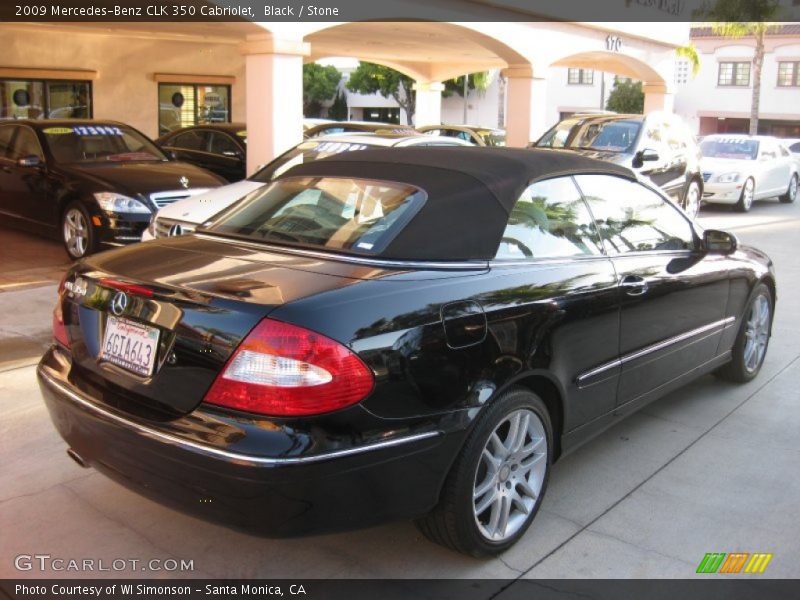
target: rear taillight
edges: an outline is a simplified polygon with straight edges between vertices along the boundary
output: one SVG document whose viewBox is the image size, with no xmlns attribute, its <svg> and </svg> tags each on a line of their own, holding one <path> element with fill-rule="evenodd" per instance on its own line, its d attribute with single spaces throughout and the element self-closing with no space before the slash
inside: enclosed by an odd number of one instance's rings
<svg viewBox="0 0 800 600">
<path fill-rule="evenodd" d="M 326 413 L 352 405 L 364 399 L 373 388 L 374 378 L 369 368 L 347 347 L 318 333 L 293 325 L 265 318 L 251 332 L 236 350 L 206 395 L 205 402 L 248 412 L 277 416 L 296 416 Z"/>
<path fill-rule="evenodd" d="M 62 303 L 67 275 L 65 275 L 60 282 L 57 293 L 57 301 L 53 313 L 52 327 L 54 339 L 64 347 L 69 348 L 70 345 L 66 329 L 63 318 Z"/>
</svg>

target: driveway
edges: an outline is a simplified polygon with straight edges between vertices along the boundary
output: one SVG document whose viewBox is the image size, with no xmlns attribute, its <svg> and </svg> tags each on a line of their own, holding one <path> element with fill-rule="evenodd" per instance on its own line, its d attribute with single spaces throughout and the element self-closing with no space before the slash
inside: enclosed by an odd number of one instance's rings
<svg viewBox="0 0 800 600">
<path fill-rule="evenodd" d="M 800 490 L 800 452 L 796 440 L 800 425 L 800 262 L 797 258 L 797 242 L 800 238 L 800 204 L 757 203 L 751 214 L 743 215 L 723 209 L 706 209 L 700 214 L 704 226 L 731 229 L 743 240 L 767 250 L 777 265 L 779 297 L 774 334 L 762 373 L 754 382 L 739 386 L 706 377 L 650 405 L 556 464 L 541 512 L 521 542 L 497 560 L 479 560 L 464 557 L 427 542 L 410 523 L 398 523 L 351 533 L 282 540 L 256 538 L 188 517 L 137 496 L 91 470 L 82 470 L 65 456 L 65 446 L 51 426 L 35 383 L 33 366 L 17 366 L 0 372 L 0 449 L 3 459 L 0 489 L 0 577 L 85 577 L 93 574 L 13 569 L 15 555 L 41 553 L 68 559 L 192 559 L 194 570 L 178 575 L 198 577 L 289 578 L 377 577 L 394 578 L 598 578 L 691 577 L 707 552 L 766 552 L 774 555 L 763 577 L 800 577 L 800 523 L 796 517 Z M 54 286 L 0 294 L 0 336 L 16 327 L 7 309 L 35 312 L 52 305 Z M 92 575 L 151 577 L 164 574 L 128 569 Z"/>
</svg>

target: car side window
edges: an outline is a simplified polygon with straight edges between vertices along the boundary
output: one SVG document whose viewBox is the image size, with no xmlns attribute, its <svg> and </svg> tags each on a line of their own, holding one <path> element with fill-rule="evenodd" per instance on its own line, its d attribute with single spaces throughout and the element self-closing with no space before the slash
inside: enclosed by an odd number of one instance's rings
<svg viewBox="0 0 800 600">
<path fill-rule="evenodd" d="M 791 152 L 796 153 L 800 153 L 800 142 L 799 142 L 791 145 L 790 148 Z"/>
<path fill-rule="evenodd" d="M 14 146 L 12 152 L 12 158 L 15 160 L 26 157 L 35 156 L 42 160 L 44 159 L 41 147 L 33 131 L 25 127 L 20 127 L 14 142 Z"/>
<path fill-rule="evenodd" d="M 533 183 L 523 192 L 512 210 L 495 258 L 499 260 L 518 260 L 602 254 L 601 240 L 586 205 L 571 178 L 561 177 Z"/>
<path fill-rule="evenodd" d="M 166 146 L 188 150 L 205 151 L 207 150 L 207 138 L 203 131 L 196 130 L 190 130 L 179 134 L 167 142 Z"/>
<path fill-rule="evenodd" d="M 675 251 L 695 249 L 695 237 L 691 224 L 670 201 L 665 199 L 654 191 L 637 182 L 609 175 L 580 175 L 575 178 L 590 208 L 596 224 L 605 242 L 609 254 L 649 251 Z"/>
<path fill-rule="evenodd" d="M 12 146 L 11 144 L 16 127 L 17 126 L 5 125 L 0 127 L 0 158 L 10 159 L 12 156 Z"/>
<path fill-rule="evenodd" d="M 212 132 L 212 135 L 210 147 L 210 152 L 214 154 L 236 157 L 240 154 L 239 148 L 233 140 L 231 140 L 229 136 L 221 132 Z"/>
</svg>

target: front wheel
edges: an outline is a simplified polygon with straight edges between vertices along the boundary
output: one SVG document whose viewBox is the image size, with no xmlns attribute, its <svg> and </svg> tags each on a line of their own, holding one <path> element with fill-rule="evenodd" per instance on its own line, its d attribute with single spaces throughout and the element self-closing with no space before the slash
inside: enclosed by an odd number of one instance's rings
<svg viewBox="0 0 800 600">
<path fill-rule="evenodd" d="M 748 178 L 745 182 L 741 192 L 739 201 L 736 205 L 737 210 L 741 212 L 747 212 L 751 209 L 754 197 L 755 185 L 753 178 Z"/>
<path fill-rule="evenodd" d="M 80 259 L 96 251 L 96 233 L 93 227 L 88 213 L 84 207 L 77 202 L 72 202 L 64 211 L 62 218 L 62 237 L 66 251 L 72 259 Z"/>
<path fill-rule="evenodd" d="M 783 203 L 793 203 L 797 197 L 798 189 L 798 174 L 793 174 L 791 178 L 788 186 L 787 191 L 784 195 L 780 196 L 780 201 Z"/>
<path fill-rule="evenodd" d="M 700 209 L 701 196 L 700 187 L 697 181 L 692 180 L 686 190 L 684 197 L 683 207 L 686 214 L 691 220 L 695 219 Z"/>
<path fill-rule="evenodd" d="M 774 302 L 769 287 L 762 283 L 757 286 L 751 298 L 732 349 L 732 361 L 719 369 L 716 374 L 725 379 L 739 383 L 744 383 L 752 380 L 758 375 L 766 355 L 772 324 Z"/>
<path fill-rule="evenodd" d="M 437 507 L 428 515 L 416 522 L 424 535 L 433 541 L 460 552 L 477 557 L 497 555 L 506 550 L 519 540 L 533 521 L 545 492 L 552 460 L 552 428 L 548 411 L 540 398 L 527 389 L 517 388 L 507 392 L 492 402 L 475 425 L 447 478 Z"/>
</svg>

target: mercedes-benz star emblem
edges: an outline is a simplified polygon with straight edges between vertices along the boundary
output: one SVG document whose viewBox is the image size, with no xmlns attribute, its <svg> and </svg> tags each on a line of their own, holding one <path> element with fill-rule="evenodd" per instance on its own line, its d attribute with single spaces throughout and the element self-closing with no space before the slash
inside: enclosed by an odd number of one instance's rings
<svg viewBox="0 0 800 600">
<path fill-rule="evenodd" d="M 119 291 L 115 295 L 112 299 L 110 304 L 111 310 L 114 314 L 118 316 L 122 315 L 127 307 L 128 302 L 128 298 L 125 292 Z"/>
<path fill-rule="evenodd" d="M 185 176 L 181 176 L 179 180 L 179 182 L 183 187 L 184 188 L 188 189 L 189 185 L 189 179 Z"/>
<path fill-rule="evenodd" d="M 168 231 L 168 236 L 172 237 L 173 236 L 179 236 L 183 234 L 183 230 L 181 225 L 177 223 L 173 225 L 172 225 Z"/>
</svg>

